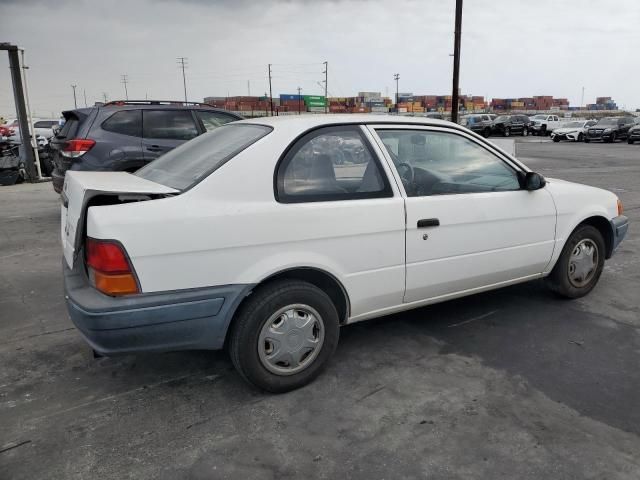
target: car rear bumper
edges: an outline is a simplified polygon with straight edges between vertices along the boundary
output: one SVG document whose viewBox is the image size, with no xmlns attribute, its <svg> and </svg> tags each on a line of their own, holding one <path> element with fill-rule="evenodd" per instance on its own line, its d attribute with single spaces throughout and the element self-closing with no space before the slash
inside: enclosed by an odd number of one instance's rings
<svg viewBox="0 0 640 480">
<path fill-rule="evenodd" d="M 52 185 L 56 193 L 61 194 L 63 189 L 65 174 L 64 172 L 60 172 L 58 169 L 54 169 L 51 174 L 52 181 Z"/>
<path fill-rule="evenodd" d="M 239 303 L 251 291 L 252 285 L 231 285 L 117 297 L 106 296 L 90 286 L 84 268 L 76 266 L 72 271 L 63 260 L 65 295 L 68 310 L 72 321 L 93 349 L 103 355 L 127 354 L 140 352 L 200 349 L 222 349 L 230 321 Z"/>
<path fill-rule="evenodd" d="M 619 215 L 611 220 L 612 231 L 613 233 L 612 254 L 622 241 L 626 235 L 628 229 L 629 223 L 628 217 L 623 215 Z"/>
</svg>

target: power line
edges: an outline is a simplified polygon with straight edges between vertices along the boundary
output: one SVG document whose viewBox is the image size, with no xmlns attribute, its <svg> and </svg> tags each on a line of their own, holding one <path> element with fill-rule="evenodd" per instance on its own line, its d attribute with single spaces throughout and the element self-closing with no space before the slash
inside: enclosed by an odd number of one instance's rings
<svg viewBox="0 0 640 480">
<path fill-rule="evenodd" d="M 128 75 L 124 74 L 122 75 L 121 76 L 121 83 L 123 83 L 125 92 L 125 99 L 128 100 L 128 92 L 127 87 L 128 79 Z"/>
<path fill-rule="evenodd" d="M 177 62 L 179 66 L 182 70 L 183 81 L 184 93 L 184 97 L 186 103 L 187 101 L 186 78 L 185 73 L 186 64 L 187 58 L 185 57 L 177 57 Z"/>
</svg>

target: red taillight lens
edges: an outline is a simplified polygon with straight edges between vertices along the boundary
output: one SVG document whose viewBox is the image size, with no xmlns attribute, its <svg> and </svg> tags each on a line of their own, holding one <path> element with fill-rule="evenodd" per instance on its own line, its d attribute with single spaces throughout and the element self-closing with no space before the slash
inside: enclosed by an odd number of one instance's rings
<svg viewBox="0 0 640 480">
<path fill-rule="evenodd" d="M 86 261 L 89 272 L 89 276 L 94 286 L 99 290 L 109 295 L 121 295 L 135 293 L 139 293 L 139 291 L 133 271 L 123 248 L 119 243 L 112 241 L 105 241 L 88 238 L 86 244 Z"/>
<path fill-rule="evenodd" d="M 94 146 L 96 142 L 91 139 L 73 139 L 66 142 L 64 147 L 61 153 L 64 157 L 75 158 L 80 157 Z"/>
</svg>

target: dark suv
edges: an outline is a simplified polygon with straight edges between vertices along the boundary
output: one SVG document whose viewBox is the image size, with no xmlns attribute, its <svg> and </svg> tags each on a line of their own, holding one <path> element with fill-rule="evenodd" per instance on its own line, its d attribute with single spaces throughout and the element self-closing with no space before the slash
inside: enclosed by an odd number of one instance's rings
<svg viewBox="0 0 640 480">
<path fill-rule="evenodd" d="M 599 120 L 597 124 L 585 130 L 584 139 L 585 144 L 593 141 L 614 142 L 618 139 L 623 139 L 628 137 L 630 128 L 634 125 L 634 117 L 606 117 Z"/>
<path fill-rule="evenodd" d="M 66 170 L 95 171 L 134 171 L 175 147 L 199 135 L 226 123 L 241 119 L 239 115 L 211 107 L 205 104 L 186 102 L 152 101 L 115 101 L 99 106 L 62 112 L 66 123 L 51 141 L 54 167 L 52 176 L 54 191 L 61 193 L 64 182 L 64 178 Z"/>
<path fill-rule="evenodd" d="M 500 115 L 493 121 L 492 130 L 492 134 L 502 135 L 506 137 L 516 134 L 526 136 L 529 132 L 529 126 L 531 125 L 531 121 L 527 115 Z"/>
<path fill-rule="evenodd" d="M 492 131 L 493 121 L 489 114 L 471 114 L 471 115 L 462 116 L 460 124 L 473 131 L 485 137 L 489 137 Z"/>
</svg>

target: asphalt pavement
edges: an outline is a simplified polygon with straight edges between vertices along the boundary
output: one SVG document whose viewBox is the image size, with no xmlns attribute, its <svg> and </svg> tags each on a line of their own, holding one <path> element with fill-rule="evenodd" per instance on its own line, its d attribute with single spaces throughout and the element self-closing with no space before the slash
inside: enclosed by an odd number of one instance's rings
<svg viewBox="0 0 640 480">
<path fill-rule="evenodd" d="M 317 382 L 285 395 L 267 395 L 250 388 L 237 376 L 224 352 L 184 352 L 96 359 L 68 319 L 62 293 L 58 198 L 49 184 L 0 187 L 0 448 L 0 479 L 66 478 L 143 479 L 291 478 L 434 479 L 640 479 L 640 320 L 640 145 L 554 143 L 535 138 L 517 140 L 517 156 L 543 175 L 607 188 L 619 195 L 632 222 L 627 238 L 607 265 L 599 284 L 589 296 L 573 301 L 557 299 L 538 281 L 344 327 L 335 359 Z"/>
</svg>

